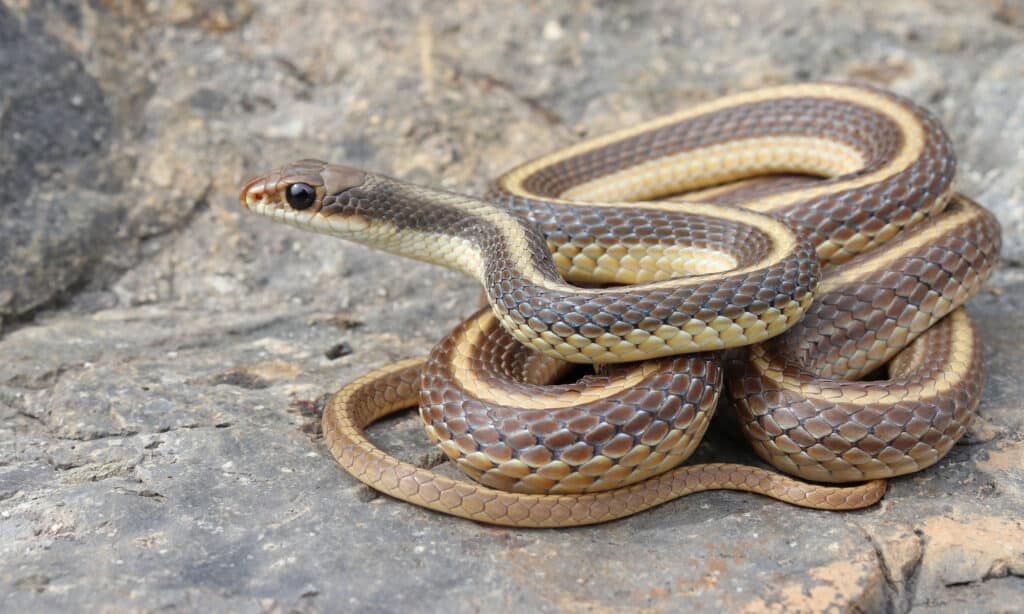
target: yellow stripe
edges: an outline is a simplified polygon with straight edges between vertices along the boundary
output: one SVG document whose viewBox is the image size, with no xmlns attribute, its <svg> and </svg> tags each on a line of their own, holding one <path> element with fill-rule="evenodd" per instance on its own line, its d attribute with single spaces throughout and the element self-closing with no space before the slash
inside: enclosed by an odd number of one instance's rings
<svg viewBox="0 0 1024 614">
<path fill-rule="evenodd" d="M 925 138 L 924 130 L 914 112 L 901 104 L 880 94 L 854 87 L 838 85 L 806 84 L 763 89 L 726 97 L 627 129 L 589 140 L 537 159 L 513 170 L 502 178 L 500 185 L 510 193 L 526 197 L 533 196 L 522 186 L 525 179 L 543 168 L 644 132 L 654 130 L 703 115 L 714 113 L 735 106 L 788 97 L 817 97 L 837 99 L 866 107 L 888 117 L 903 130 L 903 142 L 900 150 L 890 163 L 872 173 L 837 184 L 801 189 L 757 200 L 745 206 L 758 211 L 773 211 L 798 201 L 822 195 L 856 188 L 879 182 L 909 167 L 922 154 Z"/>
<path fill-rule="evenodd" d="M 401 227 L 375 218 L 355 215 L 339 215 L 323 216 L 314 212 L 293 210 L 268 204 L 252 205 L 253 212 L 265 215 L 278 222 L 324 234 L 350 239 L 357 235 L 359 243 L 373 248 L 452 268 L 482 281 L 484 277 L 485 263 L 484 256 L 472 241 L 455 235 L 420 231 Z"/>
<path fill-rule="evenodd" d="M 852 173 L 864 167 L 865 161 L 860 151 L 843 143 L 819 137 L 772 136 L 739 139 L 661 157 L 574 186 L 561 195 L 565 199 L 584 201 L 624 201 L 647 200 L 733 182 L 738 180 L 771 174 L 787 173 L 829 177 Z"/>
<path fill-rule="evenodd" d="M 791 227 L 779 220 L 740 209 L 700 203 L 659 203 L 641 202 L 624 204 L 608 203 L 588 203 L 584 205 L 568 202 L 565 204 L 590 208 L 609 207 L 626 207 L 636 210 L 648 210 L 671 211 L 681 214 L 692 214 L 721 219 L 759 229 L 772 239 L 771 249 L 762 259 L 747 266 L 715 274 L 706 274 L 691 280 L 679 278 L 624 287 L 597 288 L 584 288 L 550 280 L 541 275 L 532 262 L 525 233 L 521 226 L 509 220 L 503 212 L 491 219 L 505 238 L 508 245 L 513 267 L 528 281 L 546 289 L 581 294 L 605 295 L 632 294 L 643 289 L 664 288 L 684 288 L 746 274 L 752 271 L 771 267 L 792 254 L 797 243 L 797 237 Z"/>
<path fill-rule="evenodd" d="M 477 377 L 472 358 L 477 354 L 476 348 L 483 338 L 496 334 L 499 326 L 496 316 L 489 310 L 483 312 L 464 327 L 463 332 L 455 340 L 451 363 L 455 383 L 470 395 L 484 402 L 499 405 L 539 410 L 578 406 L 617 395 L 637 385 L 656 370 L 657 363 L 648 361 L 635 364 L 636 368 L 605 386 L 584 389 L 577 394 L 563 390 L 545 394 L 539 386 L 536 394 L 523 394 L 517 391 L 496 388 L 494 384 L 485 382 Z"/>
<path fill-rule="evenodd" d="M 797 378 L 787 378 L 777 369 L 772 368 L 763 344 L 751 347 L 750 363 L 760 375 L 771 381 L 781 389 L 798 394 L 806 399 L 863 406 L 876 404 L 892 396 L 893 388 L 890 382 L 878 382 L 876 386 L 869 383 L 852 390 L 837 382 L 817 380 L 808 388 Z M 952 319 L 953 342 L 946 358 L 947 368 L 944 377 L 927 381 L 919 391 L 915 390 L 914 399 L 918 402 L 942 396 L 961 385 L 965 376 L 971 369 L 971 365 L 975 336 L 969 317 L 962 307 L 945 316 Z"/>
</svg>

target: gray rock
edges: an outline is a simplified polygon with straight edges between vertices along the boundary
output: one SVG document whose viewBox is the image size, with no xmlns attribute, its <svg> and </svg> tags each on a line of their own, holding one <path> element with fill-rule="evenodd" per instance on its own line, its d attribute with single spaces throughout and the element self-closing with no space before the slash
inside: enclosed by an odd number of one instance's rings
<svg viewBox="0 0 1024 614">
<path fill-rule="evenodd" d="M 5 318 L 26 314 L 57 299 L 87 277 L 118 224 L 118 206 L 111 204 L 112 198 L 96 191 L 97 187 L 117 190 L 117 185 L 103 186 L 82 176 L 87 162 L 100 154 L 110 140 L 112 118 L 99 84 L 84 71 L 82 60 L 45 32 L 44 25 L 36 16 L 19 17 L 0 6 L 0 88 L 4 93 L 0 106 L 0 189 L 5 195 L 0 210 L 0 325 Z"/>
<path fill-rule="evenodd" d="M 900 2 L 879 4 L 753 0 L 715 3 L 582 3 L 541 9 L 517 4 L 436 3 L 425 9 L 376 1 L 284 3 L 174 1 L 151 3 L 6 3 L 0 12 L 0 185 L 8 196 L 0 207 L 0 315 L 8 321 L 0 349 L 0 596 L 10 611 L 199 609 L 297 611 L 685 609 L 811 611 L 1012 610 L 1024 601 L 1024 469 L 1021 305 L 1023 301 L 1021 65 L 1024 36 L 1019 3 Z M 747 494 L 714 492 L 684 498 L 625 520 L 593 527 L 546 531 L 500 529 L 443 517 L 373 493 L 338 468 L 319 436 L 318 413 L 329 393 L 375 366 L 421 354 L 477 305 L 475 283 L 449 271 L 404 261 L 246 216 L 237 207 L 237 189 L 247 176 L 288 159 L 313 156 L 344 161 L 430 184 L 476 193 L 509 166 L 559 146 L 731 91 L 805 79 L 858 79 L 893 89 L 933 108 L 947 124 L 961 154 L 961 188 L 992 208 L 1004 225 L 1006 265 L 971 307 L 985 340 L 990 372 L 984 401 L 969 435 L 936 467 L 892 482 L 885 500 L 873 509 L 845 514 L 798 510 Z M 371 429 L 374 440 L 403 459 L 418 461 L 432 449 L 410 413 Z M 756 461 L 726 420 L 715 426 L 694 460 Z"/>
</svg>

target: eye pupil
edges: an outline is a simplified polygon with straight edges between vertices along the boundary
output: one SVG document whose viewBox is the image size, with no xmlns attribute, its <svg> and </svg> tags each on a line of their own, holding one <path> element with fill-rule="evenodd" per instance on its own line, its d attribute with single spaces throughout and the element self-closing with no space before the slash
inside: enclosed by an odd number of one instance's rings
<svg viewBox="0 0 1024 614">
<path fill-rule="evenodd" d="M 286 200 L 291 207 L 298 210 L 306 209 L 313 205 L 316 197 L 316 191 L 311 185 L 304 183 L 295 183 L 288 186 L 286 193 Z"/>
</svg>

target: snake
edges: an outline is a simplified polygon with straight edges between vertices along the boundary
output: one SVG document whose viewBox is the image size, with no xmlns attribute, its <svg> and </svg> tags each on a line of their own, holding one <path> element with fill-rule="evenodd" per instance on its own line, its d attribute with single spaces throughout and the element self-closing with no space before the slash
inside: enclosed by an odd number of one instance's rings
<svg viewBox="0 0 1024 614">
<path fill-rule="evenodd" d="M 725 97 L 536 158 L 501 175 L 481 199 L 420 186 L 366 170 L 306 158 L 249 180 L 239 196 L 243 208 L 273 220 L 462 271 L 481 282 L 488 305 L 448 334 L 427 357 L 385 366 L 344 386 L 323 413 L 324 437 L 337 461 L 357 479 L 386 494 L 430 509 L 491 524 L 542 527 L 589 524 L 621 518 L 693 492 L 720 488 L 755 492 L 800 506 L 829 510 L 866 508 L 882 498 L 887 479 L 933 465 L 963 434 L 980 400 L 984 377 L 980 341 L 964 306 L 998 264 L 1000 229 L 991 213 L 954 189 L 956 161 L 949 138 L 930 112 L 895 94 L 864 86 L 812 83 L 761 89 Z M 364 429 L 381 418 L 416 404 L 431 440 L 476 484 L 397 460 L 369 442 Z M 682 465 L 699 443 L 722 397 L 728 396 L 742 431 L 761 458 L 784 474 L 753 466 L 719 463 Z M 875 373 L 886 364 L 889 378 L 858 381 Z"/>
</svg>

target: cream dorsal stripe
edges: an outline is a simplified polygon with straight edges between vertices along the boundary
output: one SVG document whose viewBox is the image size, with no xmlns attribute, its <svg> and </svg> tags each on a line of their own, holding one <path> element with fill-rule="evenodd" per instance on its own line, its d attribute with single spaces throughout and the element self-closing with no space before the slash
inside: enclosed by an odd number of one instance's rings
<svg viewBox="0 0 1024 614">
<path fill-rule="evenodd" d="M 468 394 L 475 398 L 487 403 L 524 409 L 547 410 L 553 408 L 571 407 L 607 398 L 631 389 L 658 369 L 655 363 L 648 361 L 640 362 L 625 372 L 618 374 L 601 387 L 579 387 L 578 393 L 566 387 L 553 387 L 549 385 L 532 387 L 520 386 L 500 388 L 493 379 L 483 379 L 474 364 L 474 347 L 495 333 L 499 322 L 493 314 L 485 312 L 463 325 L 451 337 L 451 347 L 443 348 L 450 352 L 451 375 Z"/>
<path fill-rule="evenodd" d="M 739 203 L 744 209 L 778 214 L 808 230 L 822 260 L 840 262 L 885 242 L 902 228 L 911 226 L 927 215 L 940 211 L 951 189 L 956 163 L 950 140 L 933 115 L 908 100 L 874 89 L 833 84 L 803 84 L 734 95 L 555 152 L 514 169 L 497 180 L 489 195 L 512 208 L 531 216 L 550 233 L 558 232 L 562 210 L 584 202 L 589 206 L 608 206 L 607 201 L 638 200 L 667 197 L 683 191 L 699 190 L 746 178 L 781 173 L 793 173 L 822 177 L 824 181 Z"/>
</svg>

